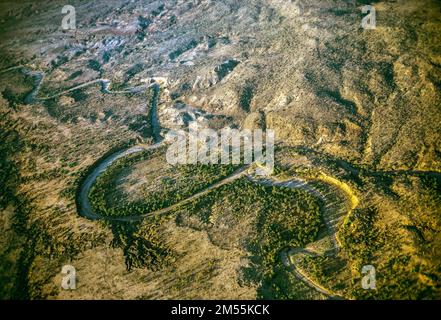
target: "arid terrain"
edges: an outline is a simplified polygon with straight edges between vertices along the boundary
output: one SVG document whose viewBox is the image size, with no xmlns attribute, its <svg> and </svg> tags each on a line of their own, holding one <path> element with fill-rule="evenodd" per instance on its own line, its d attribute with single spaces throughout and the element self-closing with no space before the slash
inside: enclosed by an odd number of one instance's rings
<svg viewBox="0 0 441 320">
<path fill-rule="evenodd" d="M 441 3 L 436 0 L 359 1 L 325 0 L 193 0 L 19 1 L 0 1 L 0 299 L 441 299 Z M 259 129 L 275 131 L 275 170 L 271 176 L 258 176 L 259 164 L 168 164 L 165 156 L 170 132 L 189 129 L 190 124 L 213 129 Z M 64 265 L 74 266 L 77 278 L 75 290 L 61 288 Z M 362 7 L 368 3 L 376 9 L 376 29 L 364 29 Z M 64 30 L 62 7 L 68 4 L 75 8 L 76 29 Z M 375 267 L 376 289 L 363 288 L 363 266 Z"/>
</svg>

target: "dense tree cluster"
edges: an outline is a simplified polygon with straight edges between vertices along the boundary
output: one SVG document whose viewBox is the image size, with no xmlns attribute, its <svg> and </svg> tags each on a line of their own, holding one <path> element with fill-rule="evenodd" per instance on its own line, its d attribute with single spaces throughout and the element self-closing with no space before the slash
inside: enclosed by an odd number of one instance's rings
<svg viewBox="0 0 441 320">
<path fill-rule="evenodd" d="M 111 195 L 119 198 L 112 203 L 120 203 L 116 206 L 110 206 L 107 200 L 107 192 L 117 189 L 116 178 L 124 168 L 130 167 L 139 162 L 148 159 L 151 155 L 151 150 L 137 155 L 119 160 L 109 168 L 98 178 L 89 195 L 90 199 L 95 211 L 101 215 L 106 216 L 132 216 L 141 215 L 168 207 L 185 199 L 208 187 L 214 183 L 223 179 L 234 172 L 240 166 L 234 165 L 204 165 L 198 164 L 180 165 L 173 167 L 167 172 L 172 178 L 169 179 L 165 178 L 161 179 L 161 184 L 155 192 L 150 192 L 140 201 L 129 203 L 125 200 L 123 194 Z M 175 183 L 177 178 L 180 183 Z"/>
<path fill-rule="evenodd" d="M 185 206 L 190 214 L 198 215 L 200 219 L 206 223 L 210 223 L 214 204 L 220 202 L 237 216 L 244 219 L 248 217 L 243 217 L 246 213 L 255 215 L 255 232 L 247 241 L 247 248 L 250 253 L 251 266 L 243 269 L 244 281 L 259 285 L 259 297 L 264 298 L 297 298 L 296 290 L 303 290 L 292 285 L 292 277 L 283 265 L 279 255 L 282 250 L 291 247 L 303 246 L 308 243 L 314 241 L 321 225 L 320 209 L 321 205 L 320 200 L 303 190 L 257 184 L 243 177 L 229 184 L 214 190 L 204 197 Z"/>
<path fill-rule="evenodd" d="M 153 221 L 149 221 L 150 223 L 143 228 L 140 228 L 140 222 L 109 222 L 114 237 L 111 243 L 113 247 L 120 247 L 123 251 L 125 258 L 126 269 L 129 271 L 133 268 L 140 268 L 145 267 L 154 270 L 158 270 L 168 261 L 167 258 L 170 257 L 171 251 L 166 245 L 159 240 L 158 229 L 159 226 Z"/>
</svg>

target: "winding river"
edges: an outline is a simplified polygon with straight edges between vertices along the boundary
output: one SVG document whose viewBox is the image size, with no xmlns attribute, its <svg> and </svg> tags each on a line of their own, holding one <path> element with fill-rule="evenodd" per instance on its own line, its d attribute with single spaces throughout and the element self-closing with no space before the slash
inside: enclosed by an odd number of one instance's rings
<svg viewBox="0 0 441 320">
<path fill-rule="evenodd" d="M 16 66 L 0 71 L 0 74 L 19 69 L 24 75 L 34 78 L 33 89 L 24 98 L 24 104 L 31 104 L 35 102 L 48 100 L 94 84 L 101 84 L 101 92 L 107 94 L 144 93 L 148 90 L 153 90 L 152 98 L 150 102 L 150 118 L 154 141 L 154 145 L 136 145 L 120 150 L 97 161 L 92 169 L 83 180 L 78 189 L 77 198 L 78 213 L 85 218 L 92 220 L 104 219 L 114 221 L 137 221 L 152 215 L 167 212 L 206 194 L 212 190 L 244 176 L 257 183 L 266 185 L 283 186 L 302 189 L 320 198 L 326 203 L 326 196 L 310 186 L 307 181 L 295 178 L 285 181 L 278 181 L 271 178 L 265 179 L 257 179 L 252 172 L 253 165 L 244 166 L 222 180 L 217 182 L 189 197 L 169 207 L 142 215 L 135 216 L 111 217 L 99 215 L 94 211 L 89 198 L 89 193 L 97 178 L 114 162 L 129 155 L 148 150 L 156 149 L 166 145 L 160 134 L 161 130 L 157 114 L 157 108 L 160 95 L 160 85 L 154 81 L 149 84 L 133 87 L 120 91 L 110 91 L 111 80 L 102 78 L 93 80 L 73 87 L 47 97 L 38 97 L 46 73 L 42 71 L 33 71 L 24 66 Z M 339 298 L 312 280 L 292 263 L 289 256 L 293 251 L 315 254 L 303 248 L 292 248 L 281 252 L 281 259 L 287 267 L 291 267 L 297 278 L 316 291 L 330 298 Z M 336 208 L 326 206 L 324 214 L 324 220 L 333 244 L 335 255 L 339 250 L 339 244 L 336 238 L 336 231 L 328 216 L 327 212 L 332 212 Z"/>
</svg>

